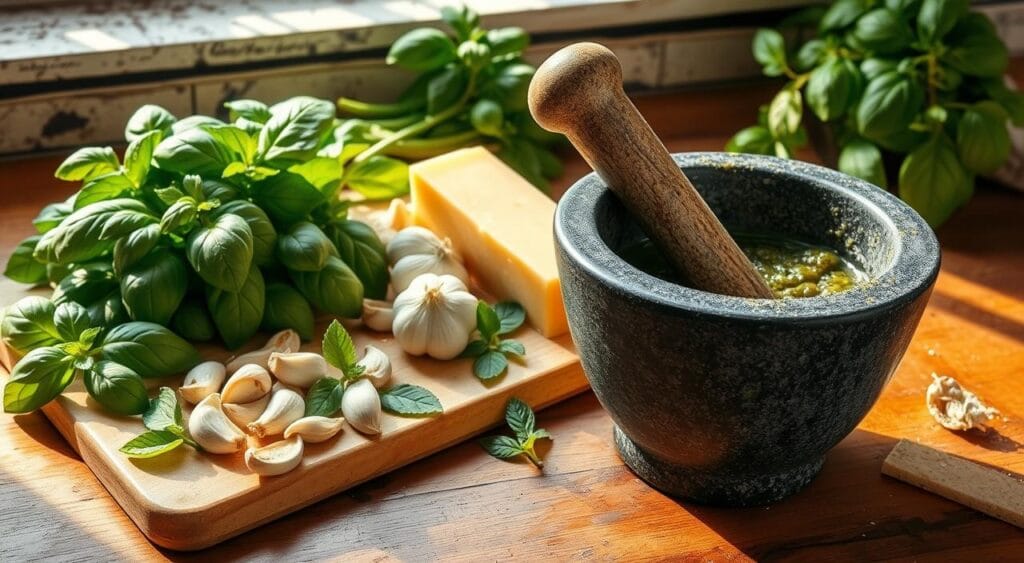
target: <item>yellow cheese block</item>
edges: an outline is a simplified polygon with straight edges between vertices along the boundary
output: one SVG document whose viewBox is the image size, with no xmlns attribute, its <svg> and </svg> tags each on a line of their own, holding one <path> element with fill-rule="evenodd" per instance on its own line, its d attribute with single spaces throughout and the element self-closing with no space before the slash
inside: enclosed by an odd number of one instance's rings
<svg viewBox="0 0 1024 563">
<path fill-rule="evenodd" d="M 414 164 L 410 167 L 411 185 L 412 221 L 452 240 L 453 246 L 463 257 L 469 270 L 484 288 L 500 299 L 517 301 L 524 306 L 529 322 L 547 338 L 564 334 L 568 329 L 560 290 L 552 228 L 555 203 L 481 146 L 460 150 Z"/>
</svg>

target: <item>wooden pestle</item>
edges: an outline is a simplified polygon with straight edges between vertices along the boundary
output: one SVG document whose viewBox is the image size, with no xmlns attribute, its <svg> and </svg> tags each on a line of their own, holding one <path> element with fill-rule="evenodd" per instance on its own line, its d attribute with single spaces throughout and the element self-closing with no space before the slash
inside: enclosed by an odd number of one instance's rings
<svg viewBox="0 0 1024 563">
<path fill-rule="evenodd" d="M 536 121 L 545 129 L 564 134 L 623 203 L 649 237 L 666 255 L 670 263 L 698 289 L 721 294 L 758 298 L 773 298 L 771 290 L 678 166 L 642 116 L 623 91 L 621 66 L 610 49 L 595 43 L 577 43 L 558 50 L 539 67 L 529 87 L 529 107 Z"/>
</svg>

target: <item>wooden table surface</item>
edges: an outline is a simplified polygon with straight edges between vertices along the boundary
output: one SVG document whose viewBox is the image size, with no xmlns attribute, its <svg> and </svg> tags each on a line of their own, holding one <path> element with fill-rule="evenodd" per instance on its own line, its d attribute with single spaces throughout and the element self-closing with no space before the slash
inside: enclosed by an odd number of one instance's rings
<svg viewBox="0 0 1024 563">
<path fill-rule="evenodd" d="M 611 421 L 590 392 L 540 412 L 537 421 L 554 435 L 543 474 L 527 464 L 502 462 L 486 455 L 475 443 L 464 443 L 198 554 L 160 550 L 147 541 L 42 414 L 0 415 L 0 561 L 18 561 L 35 558 L 149 560 L 286 560 L 335 558 L 347 560 L 581 560 L 693 558 L 703 560 L 859 560 L 900 558 L 918 560 L 1003 560 L 1024 555 L 1024 531 L 879 474 L 882 461 L 898 439 L 905 438 L 1023 474 L 1024 468 L 1024 195 L 982 186 L 969 206 L 955 215 L 938 233 L 944 253 L 942 271 L 926 313 L 893 382 L 862 424 L 829 455 L 822 473 L 806 490 L 774 506 L 748 509 L 718 509 L 677 501 L 652 490 L 622 465 L 611 444 Z M 638 104 L 672 151 L 719 150 L 730 132 L 747 124 L 772 93 L 767 85 L 755 84 L 709 91 L 640 97 Z M 17 241 L 31 232 L 30 220 L 44 203 L 64 198 L 73 187 L 51 179 L 59 157 L 0 163 L 0 256 L 4 261 Z M 924 392 L 933 371 L 954 376 L 1009 417 L 990 432 L 952 433 L 932 422 L 924 406 Z M 571 156 L 562 187 L 587 171 L 580 159 Z"/>
</svg>

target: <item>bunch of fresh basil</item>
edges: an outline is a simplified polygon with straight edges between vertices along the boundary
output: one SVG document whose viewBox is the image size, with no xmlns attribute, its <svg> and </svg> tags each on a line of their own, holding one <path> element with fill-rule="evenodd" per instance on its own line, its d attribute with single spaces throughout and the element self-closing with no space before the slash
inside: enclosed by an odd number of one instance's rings
<svg viewBox="0 0 1024 563">
<path fill-rule="evenodd" d="M 802 123 L 805 105 L 819 120 L 828 123 L 839 145 L 838 169 L 886 188 L 889 183 L 883 163 L 883 151 L 902 156 L 897 192 L 933 226 L 938 226 L 972 197 L 975 174 L 990 174 L 1004 164 L 1010 152 L 1008 121 L 1018 126 L 1024 125 L 1024 96 L 1006 86 L 1002 77 L 1008 62 L 1007 50 L 986 15 L 969 11 L 969 0 L 837 0 L 827 7 L 814 7 L 797 14 L 788 24 L 817 26 L 817 36 L 794 49 L 787 49 L 782 35 L 776 30 L 761 29 L 754 38 L 753 52 L 767 76 L 786 76 L 790 81 L 760 113 L 759 124 L 736 133 L 726 150 L 790 157 L 808 139 Z"/>
<path fill-rule="evenodd" d="M 522 28 L 512 27 L 487 30 L 480 27 L 478 14 L 464 7 L 458 9 L 444 8 L 441 15 L 453 32 L 453 36 L 433 28 L 414 29 L 394 41 L 386 62 L 419 74 L 394 103 L 371 103 L 345 98 L 337 100 L 340 113 L 350 116 L 335 131 L 336 143 L 330 146 L 342 163 L 350 163 L 342 183 L 370 198 L 388 198 L 405 193 L 396 190 L 401 184 L 385 180 L 391 176 L 405 178 L 404 162 L 396 159 L 420 159 L 438 155 L 461 147 L 484 144 L 494 146 L 500 158 L 538 188 L 548 190 L 548 180 L 561 174 L 562 165 L 548 148 L 562 138 L 540 128 L 531 117 L 527 107 L 527 90 L 535 69 L 523 61 L 521 54 L 529 44 L 529 37 Z"/>
</svg>

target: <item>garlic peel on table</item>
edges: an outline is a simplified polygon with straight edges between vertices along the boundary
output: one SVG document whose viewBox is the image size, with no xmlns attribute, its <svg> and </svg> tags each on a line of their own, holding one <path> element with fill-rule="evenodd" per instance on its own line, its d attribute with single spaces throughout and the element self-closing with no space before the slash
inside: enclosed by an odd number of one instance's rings
<svg viewBox="0 0 1024 563">
<path fill-rule="evenodd" d="M 952 377 L 938 375 L 933 373 L 933 382 L 929 385 L 926 395 L 926 404 L 931 415 L 939 424 L 948 429 L 955 430 L 967 430 L 984 425 L 999 416 L 999 411 L 986 405 L 973 393 L 965 389 Z"/>
<path fill-rule="evenodd" d="M 397 293 L 402 293 L 421 274 L 451 275 L 459 279 L 464 283 L 468 283 L 469 275 L 458 254 L 452 247 L 450 239 L 441 239 L 431 231 L 422 227 L 414 226 L 402 230 L 390 241 L 387 247 L 388 258 L 393 265 L 391 271 L 391 284 Z"/>
<path fill-rule="evenodd" d="M 217 393 L 213 393 L 202 400 L 193 410 L 188 421 L 188 430 L 193 439 L 207 452 L 218 454 L 225 454 L 238 452 L 246 447 L 246 435 L 231 422 L 221 408 L 221 396 Z"/>
<path fill-rule="evenodd" d="M 245 460 L 247 467 L 255 473 L 264 476 L 274 476 L 283 474 L 297 467 L 302 460 L 304 452 L 304 446 L 303 439 L 298 436 L 278 441 L 262 447 L 246 449 Z"/>
<path fill-rule="evenodd" d="M 464 282 L 453 276 L 445 275 L 423 274 L 415 279 L 406 290 L 399 294 L 394 303 L 394 314 L 393 333 L 405 352 L 415 355 L 426 354 L 436 359 L 447 360 L 458 356 L 465 348 L 476 325 L 477 298 L 469 293 Z"/>
</svg>

